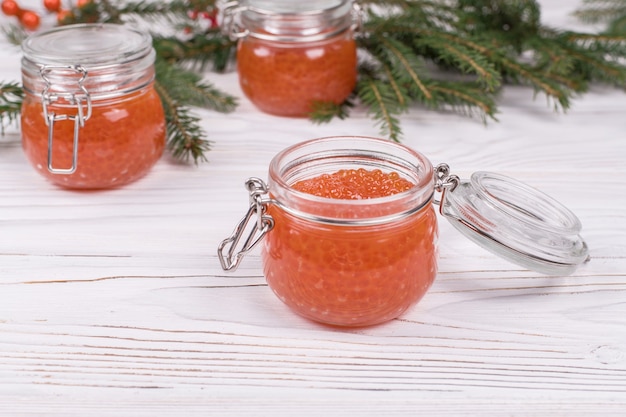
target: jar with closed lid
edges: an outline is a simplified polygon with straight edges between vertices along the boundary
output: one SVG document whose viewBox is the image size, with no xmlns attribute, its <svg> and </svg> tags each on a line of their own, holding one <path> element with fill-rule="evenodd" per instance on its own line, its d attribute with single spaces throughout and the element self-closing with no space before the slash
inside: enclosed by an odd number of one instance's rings
<svg viewBox="0 0 626 417">
<path fill-rule="evenodd" d="M 165 146 L 166 129 L 163 108 L 154 86 L 154 68 L 155 54 L 150 35 L 123 25 L 111 24 L 79 24 L 60 27 L 32 35 L 23 42 L 22 77 L 25 94 L 21 115 L 22 146 L 28 159 L 38 172 L 54 183 L 67 188 L 84 189 L 99 189 L 117 187 L 131 182 L 145 175 L 161 157 Z"/>
<path fill-rule="evenodd" d="M 439 212 L 467 237 L 489 250 L 515 263 L 545 274 L 569 274 L 588 259 L 588 249 L 580 234 L 580 223 L 574 214 L 555 200 L 537 190 L 511 178 L 488 172 L 476 172 L 468 182 L 451 174 L 446 163 L 434 167 L 425 156 L 403 145 L 382 139 L 361 137 L 330 137 L 306 141 L 289 147 L 275 156 L 270 164 L 267 182 L 253 176 L 246 183 L 249 195 L 249 209 L 230 236 L 218 246 L 218 254 L 223 270 L 234 270 L 248 252 L 260 243 L 264 274 L 269 286 L 283 302 L 298 314 L 321 323 L 342 326 L 367 326 L 388 321 L 401 315 L 422 298 L 435 280 L 438 267 L 437 252 L 438 230 L 435 206 L 439 205 Z"/>
<path fill-rule="evenodd" d="M 255 106 L 264 112 L 280 116 L 303 117 L 310 114 L 316 102 L 330 102 L 339 104 L 347 99 L 355 87 L 357 75 L 357 54 L 354 33 L 358 18 L 358 10 L 351 0 L 315 0 L 304 2 L 288 0 L 242 0 L 238 2 L 228 2 L 223 13 L 225 22 L 222 27 L 232 38 L 239 39 L 237 50 L 237 70 L 242 90 Z"/>
</svg>

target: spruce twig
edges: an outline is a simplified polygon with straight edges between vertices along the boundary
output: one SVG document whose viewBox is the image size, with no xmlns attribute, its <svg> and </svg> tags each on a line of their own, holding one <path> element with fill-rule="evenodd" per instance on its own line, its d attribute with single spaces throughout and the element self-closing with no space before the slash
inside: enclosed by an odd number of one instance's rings
<svg viewBox="0 0 626 417">
<path fill-rule="evenodd" d="M 203 80 L 201 75 L 195 72 L 183 69 L 177 65 L 169 64 L 161 60 L 157 60 L 155 67 L 158 80 L 162 88 L 166 90 L 169 97 L 183 105 L 200 107 L 213 110 L 224 113 L 232 112 L 237 107 L 237 99 L 230 95 L 223 93 L 213 85 Z"/>
<path fill-rule="evenodd" d="M 339 104 L 333 102 L 321 101 L 312 102 L 312 109 L 309 117 L 311 121 L 317 124 L 327 123 L 336 118 L 343 120 L 349 116 L 349 109 L 354 106 L 353 101 L 349 99 Z"/>
<path fill-rule="evenodd" d="M 161 84 L 157 82 L 155 86 L 163 104 L 167 130 L 167 147 L 175 158 L 187 162 L 192 160 L 196 163 L 203 161 L 207 161 L 206 152 L 210 150 L 210 141 L 206 139 L 206 134 L 199 124 L 200 119 L 190 114 L 189 108 L 183 106 L 175 100 Z"/>
<path fill-rule="evenodd" d="M 191 159 L 196 163 L 206 160 L 205 152 L 210 149 L 210 143 L 206 138 L 206 134 L 199 125 L 200 119 L 190 114 L 188 107 L 193 106 L 211 109 L 223 113 L 231 112 L 236 108 L 237 102 L 235 98 L 220 91 L 211 84 L 202 81 L 202 77 L 198 74 L 168 63 L 162 60 L 157 60 L 156 65 L 157 90 L 162 100 L 168 131 L 167 135 L 168 139 L 167 146 L 175 157 L 187 161 Z"/>
<path fill-rule="evenodd" d="M 22 103 L 24 96 L 23 88 L 17 83 L 11 82 L 9 83 L 0 83 L 0 133 L 4 134 L 5 127 L 12 123 L 16 123 L 19 118 Z"/>
<path fill-rule="evenodd" d="M 591 23 L 602 23 L 607 25 L 605 33 L 608 34 L 626 36 L 626 0 L 584 0 L 582 7 L 575 11 L 574 15 L 584 22 Z"/>
</svg>

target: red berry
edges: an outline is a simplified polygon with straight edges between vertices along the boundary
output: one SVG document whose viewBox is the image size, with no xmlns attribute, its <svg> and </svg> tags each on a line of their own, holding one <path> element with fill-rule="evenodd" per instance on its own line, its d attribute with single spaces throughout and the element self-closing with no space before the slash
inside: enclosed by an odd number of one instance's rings
<svg viewBox="0 0 626 417">
<path fill-rule="evenodd" d="M 36 30 L 39 26 L 40 22 L 40 18 L 38 14 L 32 11 L 28 10 L 24 10 L 19 17 L 21 23 L 26 29 L 31 30 Z"/>
<path fill-rule="evenodd" d="M 1 6 L 3 13 L 8 16 L 16 16 L 21 12 L 20 8 L 15 0 L 3 0 Z"/>
<path fill-rule="evenodd" d="M 43 0 L 43 4 L 46 9 L 51 12 L 57 12 L 61 10 L 61 0 Z"/>
<path fill-rule="evenodd" d="M 66 19 L 69 19 L 73 17 L 73 12 L 72 14 L 71 10 L 66 10 L 62 9 L 57 12 L 57 21 L 59 24 L 63 24 Z"/>
<path fill-rule="evenodd" d="M 91 0 L 77 0 L 76 2 L 76 6 L 79 8 L 81 8 L 91 3 L 93 1 Z"/>
</svg>

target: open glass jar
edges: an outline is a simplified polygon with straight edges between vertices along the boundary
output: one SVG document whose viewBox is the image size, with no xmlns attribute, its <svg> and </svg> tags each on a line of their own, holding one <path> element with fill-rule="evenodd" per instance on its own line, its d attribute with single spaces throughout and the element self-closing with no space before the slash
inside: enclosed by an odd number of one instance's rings
<svg viewBox="0 0 626 417">
<path fill-rule="evenodd" d="M 237 54 L 237 66 L 240 85 L 244 93 L 256 107 L 264 112 L 281 116 L 304 117 L 311 112 L 316 102 L 329 102 L 340 104 L 351 94 L 356 84 L 357 72 L 357 56 L 354 32 L 359 12 L 351 0 L 314 0 L 303 2 L 288 0 L 242 0 L 238 2 L 229 2 L 223 12 L 224 20 L 223 28 L 232 38 L 239 39 Z"/>
<path fill-rule="evenodd" d="M 427 292 L 437 274 L 437 221 L 433 203 L 439 205 L 439 212 L 474 241 L 518 264 L 546 274 L 569 274 L 587 259 L 587 247 L 579 234 L 581 226 L 575 215 L 559 203 L 539 191 L 510 178 L 487 172 L 475 173 L 469 182 L 450 174 L 446 164 L 434 167 L 425 156 L 403 145 L 381 139 L 362 137 L 330 137 L 307 141 L 287 148 L 275 156 L 270 165 L 268 183 L 252 177 L 246 183 L 250 199 L 249 209 L 232 234 L 219 245 L 218 254 L 223 270 L 234 270 L 249 250 L 261 243 L 264 274 L 269 286 L 283 302 L 300 315 L 327 324 L 343 326 L 365 326 L 385 322 L 401 315 Z M 361 169 L 396 173 L 413 185 L 408 190 L 384 197 L 355 200 L 322 197 L 300 191 L 293 186 L 299 182 L 344 170 Z"/>
<path fill-rule="evenodd" d="M 134 181 L 147 173 L 161 156 L 165 145 L 165 122 L 162 104 L 154 88 L 154 66 L 155 54 L 149 34 L 122 25 L 108 24 L 80 24 L 64 26 L 32 35 L 23 42 L 22 77 L 25 94 L 21 116 L 22 145 L 27 157 L 38 172 L 56 184 L 69 188 L 96 189 L 116 187 Z"/>
</svg>

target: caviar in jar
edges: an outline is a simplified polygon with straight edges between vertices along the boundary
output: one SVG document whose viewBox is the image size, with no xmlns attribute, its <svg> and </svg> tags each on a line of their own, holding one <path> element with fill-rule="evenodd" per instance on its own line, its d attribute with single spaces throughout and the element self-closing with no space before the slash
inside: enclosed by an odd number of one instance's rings
<svg viewBox="0 0 626 417">
<path fill-rule="evenodd" d="M 355 87 L 357 75 L 357 55 L 353 29 L 352 2 L 345 0 L 317 0 L 306 2 L 275 2 L 256 0 L 241 1 L 239 26 L 241 31 L 236 34 L 241 37 L 237 51 L 237 66 L 240 85 L 244 93 L 258 109 L 264 112 L 280 116 L 301 117 L 310 114 L 316 102 L 329 102 L 340 104 L 347 99 Z"/>
<path fill-rule="evenodd" d="M 253 182 L 247 186 L 253 196 L 252 210 L 263 213 L 260 222 L 268 225 L 260 242 L 264 274 L 269 286 L 284 303 L 300 315 L 322 323 L 341 326 L 366 326 L 388 321 L 399 316 L 421 299 L 434 281 L 437 271 L 437 218 L 431 202 L 434 190 L 433 168 L 429 161 L 420 154 L 393 142 L 374 138 L 334 137 L 313 140 L 289 147 L 272 159 L 266 191 L 270 199 L 262 200 L 267 210 L 254 210 L 254 202 L 259 203 Z"/>
<path fill-rule="evenodd" d="M 27 157 L 36 170 L 52 182 L 68 188 L 93 189 L 117 187 L 141 178 L 150 170 L 162 155 L 165 145 L 165 122 L 162 104 L 154 88 L 154 64 L 155 54 L 149 35 L 121 25 L 107 24 L 83 24 L 66 26 L 33 35 L 23 43 L 22 75 L 25 94 L 21 117 L 22 144 Z"/>
</svg>

